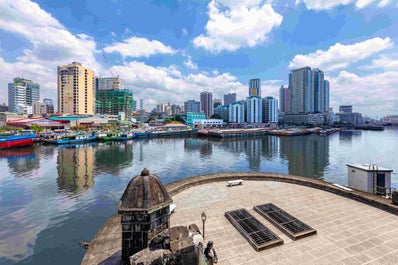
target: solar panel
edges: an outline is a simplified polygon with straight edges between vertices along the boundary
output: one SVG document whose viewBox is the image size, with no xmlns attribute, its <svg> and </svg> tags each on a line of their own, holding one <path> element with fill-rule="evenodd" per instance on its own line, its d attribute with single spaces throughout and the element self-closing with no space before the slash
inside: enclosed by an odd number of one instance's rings
<svg viewBox="0 0 398 265">
<path fill-rule="evenodd" d="M 243 209 L 239 209 L 231 211 L 225 212 L 225 216 L 231 223 L 241 234 L 252 246 L 256 251 L 260 251 L 264 249 L 283 244 L 283 240 L 281 239 L 266 227 L 250 214 L 247 210 Z"/>
<path fill-rule="evenodd" d="M 276 226 L 280 230 L 292 239 L 294 240 L 311 235 L 316 234 L 316 230 L 312 228 L 303 222 L 288 213 L 277 206 L 271 203 L 265 204 L 253 207 L 253 209 L 257 212 Z"/>
</svg>

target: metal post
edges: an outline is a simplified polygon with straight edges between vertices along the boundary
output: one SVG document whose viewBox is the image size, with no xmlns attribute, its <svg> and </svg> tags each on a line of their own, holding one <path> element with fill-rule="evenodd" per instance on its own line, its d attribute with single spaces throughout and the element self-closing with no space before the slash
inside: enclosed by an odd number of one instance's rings
<svg viewBox="0 0 398 265">
<path fill-rule="evenodd" d="M 201 217 L 203 224 L 203 231 L 202 229 L 203 233 L 203 240 L 205 240 L 205 222 L 207 217 L 205 213 L 206 212 L 202 212 Z"/>
</svg>

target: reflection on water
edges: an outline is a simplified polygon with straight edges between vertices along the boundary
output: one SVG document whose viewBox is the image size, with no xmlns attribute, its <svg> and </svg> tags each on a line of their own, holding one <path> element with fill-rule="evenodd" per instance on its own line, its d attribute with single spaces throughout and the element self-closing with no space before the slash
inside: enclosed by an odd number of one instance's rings
<svg viewBox="0 0 398 265">
<path fill-rule="evenodd" d="M 166 184 L 176 180 L 196 175 L 223 172 L 240 172 L 255 171 L 283 173 L 323 179 L 331 182 L 347 185 L 347 163 L 374 163 L 394 170 L 392 178 L 393 187 L 397 187 L 398 158 L 395 153 L 398 142 L 398 130 L 386 130 L 382 132 L 364 131 L 349 131 L 326 136 L 313 135 L 289 137 L 268 136 L 259 138 L 232 140 L 216 140 L 196 138 L 158 139 L 143 139 L 120 143 L 99 143 L 71 146 L 37 146 L 0 152 L 0 242 L 0 264 L 79 264 L 84 253 L 78 246 L 78 241 L 90 241 L 105 220 L 116 212 L 118 199 L 132 176 L 139 174 L 143 167 L 147 167 Z"/>
<path fill-rule="evenodd" d="M 94 168 L 94 149 L 93 145 L 87 144 L 71 146 L 63 146 L 58 149 L 57 166 L 57 170 L 58 174 L 57 181 L 59 188 L 62 191 L 72 192 L 77 193 L 83 190 L 86 190 L 94 185 L 94 178 L 93 174 Z"/>
<path fill-rule="evenodd" d="M 187 138 L 189 139 L 184 139 L 184 149 L 187 153 L 188 152 L 198 151 L 201 157 L 208 157 L 212 155 L 213 144 L 209 141 L 207 139 L 191 138 Z"/>
<path fill-rule="evenodd" d="M 39 157 L 35 154 L 35 150 L 33 146 L 29 146 L 27 147 L 16 148 L 12 149 L 0 150 L 0 158 L 6 158 L 8 162 L 8 167 L 16 173 L 18 177 L 24 177 L 28 175 L 24 173 L 29 173 L 30 171 L 39 167 Z"/>
<path fill-rule="evenodd" d="M 353 138 L 353 137 L 357 137 L 361 135 L 362 131 L 360 130 L 344 130 L 339 133 L 339 140 L 344 143 L 351 143 Z"/>
<path fill-rule="evenodd" d="M 318 178 L 322 178 L 324 173 L 325 168 L 329 165 L 329 138 L 324 136 L 312 135 L 307 136 L 285 137 L 281 139 L 280 143 L 281 148 L 280 149 L 281 155 L 286 157 L 289 162 L 289 174 L 309 177 Z"/>
<path fill-rule="evenodd" d="M 117 175 L 123 168 L 131 166 L 133 159 L 133 155 L 132 142 L 130 141 L 128 142 L 119 142 L 101 143 L 96 147 L 95 154 L 95 164 L 96 170 L 100 172 L 104 172 Z"/>
</svg>

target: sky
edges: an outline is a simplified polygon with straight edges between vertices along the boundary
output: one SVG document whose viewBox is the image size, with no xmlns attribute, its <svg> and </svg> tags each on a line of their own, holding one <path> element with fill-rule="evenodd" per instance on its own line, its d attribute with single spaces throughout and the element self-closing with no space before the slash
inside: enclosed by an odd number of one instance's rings
<svg viewBox="0 0 398 265">
<path fill-rule="evenodd" d="M 252 78 L 261 78 L 262 96 L 273 96 L 277 98 L 280 85 L 288 85 L 288 75 L 291 70 L 306 66 L 322 69 L 330 83 L 330 105 L 336 113 L 340 105 L 353 105 L 354 111 L 375 118 L 398 113 L 398 0 L 294 0 L 290 1 L 254 0 L 151 0 L 71 0 L 67 1 L 47 0 L 0 0 L 0 103 L 8 103 L 7 87 L 14 77 L 24 77 L 40 84 L 40 98 L 57 98 L 57 67 L 76 61 L 94 70 L 95 75 L 105 77 L 118 76 L 125 80 L 125 87 L 133 91 L 136 100 L 144 99 L 144 108 L 149 110 L 161 103 L 183 104 L 188 99 L 199 100 L 200 91 L 212 91 L 214 98 L 222 98 L 225 93 L 236 92 L 238 100 L 248 97 L 248 81 Z"/>
</svg>

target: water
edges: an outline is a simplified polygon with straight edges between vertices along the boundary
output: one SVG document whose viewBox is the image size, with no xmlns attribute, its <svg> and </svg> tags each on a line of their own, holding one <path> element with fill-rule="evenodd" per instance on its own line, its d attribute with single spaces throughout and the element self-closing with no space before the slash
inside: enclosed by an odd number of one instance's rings
<svg viewBox="0 0 398 265">
<path fill-rule="evenodd" d="M 347 163 L 371 163 L 393 169 L 392 183 L 393 187 L 398 187 L 398 158 L 397 154 L 398 140 L 398 129 L 387 129 L 383 132 L 375 131 L 348 131 L 326 136 L 311 135 L 307 136 L 287 137 L 268 136 L 261 139 L 218 141 L 194 138 L 139 140 L 122 143 L 99 143 L 87 145 L 58 147 L 54 146 L 39 146 L 5 151 L 0 149 L 0 264 L 79 264 L 85 252 L 77 245 L 81 241 L 90 241 L 107 219 L 117 211 L 117 203 L 128 181 L 146 167 L 153 173 L 158 175 L 164 184 L 186 177 L 217 172 L 252 171 L 273 172 L 305 176 L 340 184 L 347 185 Z"/>
</svg>

